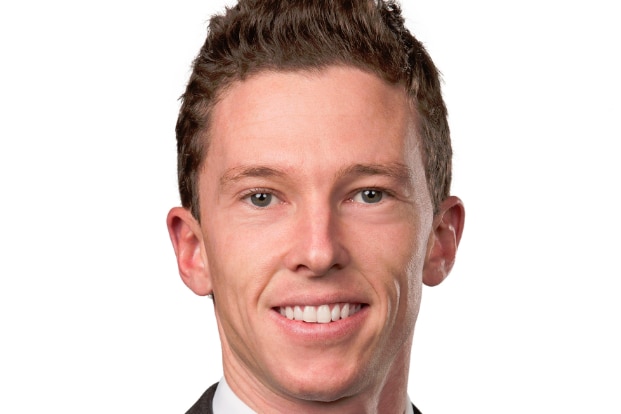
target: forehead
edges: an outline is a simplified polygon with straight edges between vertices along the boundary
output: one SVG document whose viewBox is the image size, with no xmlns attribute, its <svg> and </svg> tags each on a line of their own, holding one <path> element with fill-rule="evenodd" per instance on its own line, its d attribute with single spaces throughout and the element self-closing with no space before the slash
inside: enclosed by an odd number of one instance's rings
<svg viewBox="0 0 621 414">
<path fill-rule="evenodd" d="M 327 166 L 328 161 L 340 161 L 332 156 L 335 152 L 345 156 L 366 156 L 366 162 L 374 163 L 397 162 L 408 163 L 404 157 L 418 146 L 416 134 L 416 115 L 402 86 L 388 84 L 377 76 L 353 67 L 332 66 L 318 71 L 298 71 L 292 72 L 264 71 L 242 81 L 233 82 L 223 93 L 211 112 L 208 158 L 212 160 L 205 163 L 207 169 L 215 160 L 230 167 L 260 156 L 262 161 L 296 163 L 300 161 L 322 161 Z M 295 160 L 293 155 L 303 155 L 304 159 Z"/>
<path fill-rule="evenodd" d="M 308 102 L 305 98 L 309 98 L 316 102 L 320 100 L 329 105 L 324 109 L 332 111 L 341 109 L 340 113 L 354 109 L 364 112 L 375 112 L 379 109 L 383 112 L 387 111 L 397 115 L 403 111 L 410 111 L 412 107 L 403 86 L 399 84 L 389 84 L 374 74 L 351 66 L 330 66 L 320 69 L 298 70 L 294 71 L 264 70 L 242 80 L 234 81 L 222 91 L 212 112 L 214 117 L 230 112 L 242 104 L 246 110 L 261 109 L 270 104 L 277 105 L 284 100 L 291 102 L 296 101 L 301 105 Z M 298 106 L 289 106 L 289 111 L 295 111 Z M 343 106 L 343 101 L 348 101 L 349 105 Z M 245 117 L 252 114 L 245 112 Z"/>
</svg>

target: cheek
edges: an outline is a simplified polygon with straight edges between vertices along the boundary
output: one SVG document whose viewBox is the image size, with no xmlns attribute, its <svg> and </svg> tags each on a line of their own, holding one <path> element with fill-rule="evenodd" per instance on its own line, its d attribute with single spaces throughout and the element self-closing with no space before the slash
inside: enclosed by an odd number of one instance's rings
<svg viewBox="0 0 621 414">
<path fill-rule="evenodd" d="M 424 251 L 421 257 L 412 258 L 412 260 L 408 268 L 409 275 L 405 295 L 406 296 L 408 305 L 406 311 L 406 318 L 412 318 L 412 323 L 416 321 L 420 305 L 422 293 L 422 271 L 424 260 Z"/>
<path fill-rule="evenodd" d="M 381 237 L 368 241 L 369 250 L 372 251 L 371 257 L 376 256 L 390 272 L 403 282 L 411 285 L 421 278 L 426 254 L 426 249 L 427 239 L 423 234 L 419 226 L 409 224 L 412 222 L 403 222 L 384 232 Z"/>
<path fill-rule="evenodd" d="M 258 307 L 258 299 L 266 281 L 264 267 L 265 254 L 257 250 L 261 245 L 255 239 L 249 237 L 248 233 L 220 228 L 212 230 L 212 236 L 208 242 L 211 247 L 206 249 L 208 258 L 209 272 L 213 282 L 216 314 L 222 329 L 221 336 L 225 336 L 229 344 L 240 356 L 245 353 L 246 345 L 255 333 L 253 321 Z"/>
<path fill-rule="evenodd" d="M 257 229 L 238 228 L 225 220 L 219 222 L 228 222 L 226 226 L 211 226 L 206 238 L 206 249 L 210 275 L 213 281 L 215 291 L 228 296 L 230 300 L 240 302 L 240 306 L 246 306 L 256 300 L 262 289 L 269 282 L 269 275 L 273 273 L 278 256 L 276 247 L 273 241 L 274 235 L 268 232 Z"/>
<path fill-rule="evenodd" d="M 379 242 L 374 243 L 376 250 L 376 257 L 380 258 L 381 262 L 377 264 L 379 269 L 384 269 L 385 275 L 383 279 L 384 288 L 388 291 L 385 294 L 390 302 L 388 306 L 389 317 L 412 325 L 416 318 L 420 304 L 422 285 L 422 272 L 424 265 L 426 253 L 426 237 L 422 237 L 422 232 L 416 230 L 415 226 L 402 225 L 399 229 L 387 233 L 385 237 Z M 382 246 L 381 250 L 376 246 Z"/>
</svg>

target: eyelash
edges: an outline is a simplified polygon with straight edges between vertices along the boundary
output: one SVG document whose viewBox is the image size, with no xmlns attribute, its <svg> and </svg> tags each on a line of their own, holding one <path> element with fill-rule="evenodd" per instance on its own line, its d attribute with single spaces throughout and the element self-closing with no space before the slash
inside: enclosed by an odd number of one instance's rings
<svg viewBox="0 0 621 414">
<path fill-rule="evenodd" d="M 247 199 L 249 197 L 256 194 L 268 194 L 273 196 L 282 201 L 282 197 L 280 197 L 278 193 L 272 189 L 266 188 L 251 188 L 240 193 L 239 198 L 241 200 Z"/>
<path fill-rule="evenodd" d="M 348 201 L 352 201 L 354 197 L 364 191 L 376 191 L 382 193 L 383 196 L 394 198 L 396 194 L 392 191 L 388 189 L 382 187 L 372 186 L 368 186 L 370 187 L 365 187 L 359 188 L 351 192 L 349 198 L 348 196 Z"/>
<path fill-rule="evenodd" d="M 395 198 L 395 193 L 392 191 L 382 187 L 372 186 L 367 187 L 362 187 L 352 191 L 346 199 L 349 202 L 353 202 L 354 197 L 364 191 L 374 191 L 381 192 L 384 198 L 385 197 Z M 253 195 L 258 194 L 269 194 L 273 196 L 282 201 L 282 197 L 277 192 L 272 189 L 258 187 L 260 188 L 252 188 L 240 193 L 239 198 L 242 201 Z"/>
<path fill-rule="evenodd" d="M 254 194 L 271 194 L 276 195 L 275 191 L 271 189 L 265 188 L 252 188 L 241 192 L 239 196 L 241 200 L 242 199 Z"/>
</svg>

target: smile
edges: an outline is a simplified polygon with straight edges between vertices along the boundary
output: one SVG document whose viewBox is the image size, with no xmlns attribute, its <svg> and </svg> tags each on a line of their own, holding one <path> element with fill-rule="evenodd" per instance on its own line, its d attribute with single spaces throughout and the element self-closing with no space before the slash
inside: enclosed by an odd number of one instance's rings
<svg viewBox="0 0 621 414">
<path fill-rule="evenodd" d="M 340 304 L 328 304 L 317 306 L 293 306 L 279 307 L 278 309 L 281 315 L 291 320 L 303 321 L 309 323 L 318 323 L 323 324 L 337 321 L 341 319 L 345 319 L 359 312 L 363 305 L 359 303 L 344 303 Z"/>
</svg>

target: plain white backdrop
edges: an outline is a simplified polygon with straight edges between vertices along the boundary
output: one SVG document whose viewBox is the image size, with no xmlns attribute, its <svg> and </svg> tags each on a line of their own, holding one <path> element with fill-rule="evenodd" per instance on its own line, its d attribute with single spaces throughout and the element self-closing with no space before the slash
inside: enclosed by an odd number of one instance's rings
<svg viewBox="0 0 621 414">
<path fill-rule="evenodd" d="M 209 16 L 223 7 L 224 1 L 147 2 L 137 1 L 82 2 L 63 0 L 0 4 L 0 338 L 0 413 L 107 413 L 183 413 L 221 373 L 219 343 L 210 300 L 194 296 L 180 281 L 165 224 L 167 209 L 179 203 L 176 186 L 174 124 L 191 63 L 203 41 Z M 455 152 L 453 193 L 463 198 L 467 209 L 466 227 L 455 270 L 441 286 L 424 289 L 422 308 L 415 336 L 409 387 L 411 397 L 424 413 L 621 413 L 621 344 L 619 184 L 621 65 L 619 58 L 621 35 L 616 5 L 607 0 L 502 2 L 487 0 L 407 0 L 402 3 L 411 31 L 425 44 L 443 74 Z"/>
</svg>

